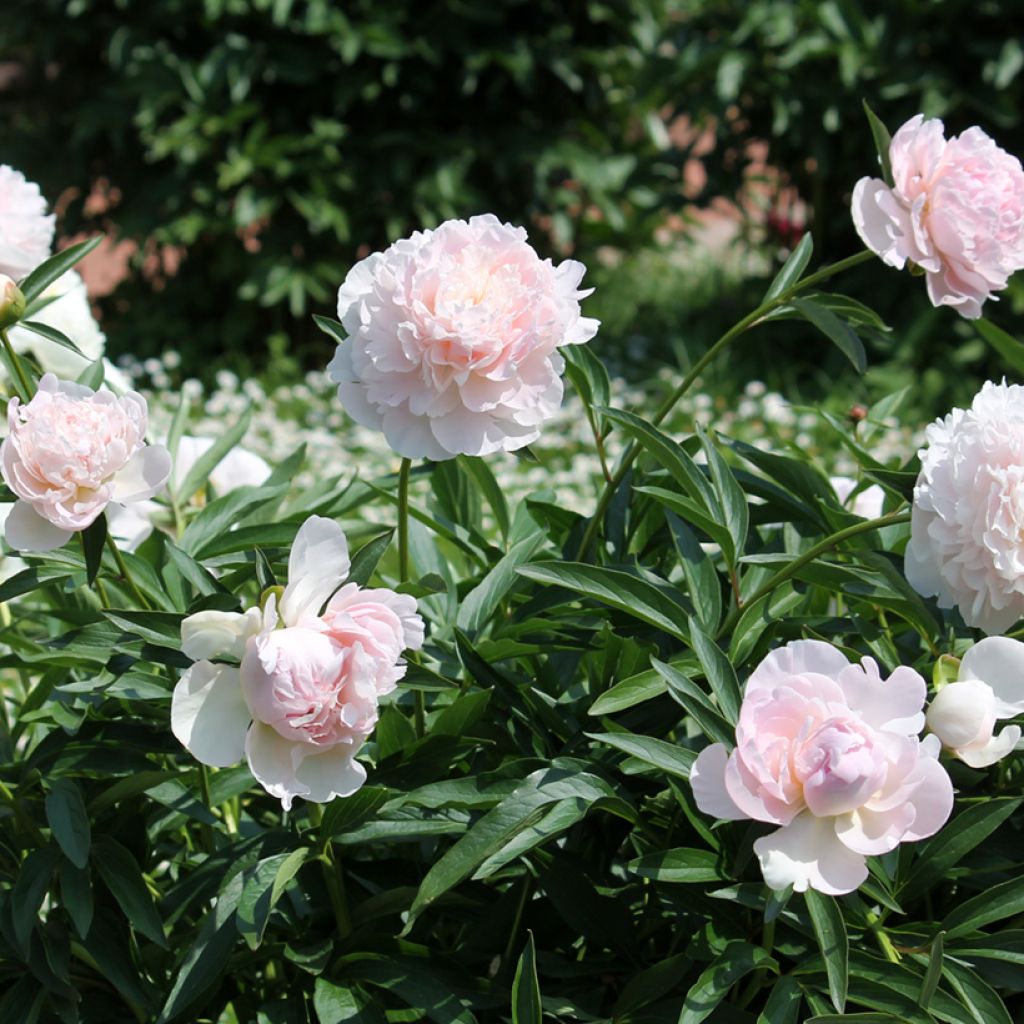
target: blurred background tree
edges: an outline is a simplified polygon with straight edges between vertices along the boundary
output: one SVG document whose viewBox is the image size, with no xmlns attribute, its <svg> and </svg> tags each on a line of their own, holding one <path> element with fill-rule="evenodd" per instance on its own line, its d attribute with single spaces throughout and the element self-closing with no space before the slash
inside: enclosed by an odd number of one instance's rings
<svg viewBox="0 0 1024 1024">
<path fill-rule="evenodd" d="M 534 243 L 554 256 L 575 255 L 590 265 L 594 312 L 606 321 L 601 350 L 630 363 L 630 342 L 670 359 L 673 344 L 683 360 L 755 295 L 802 228 L 775 199 L 785 189 L 808 214 L 819 259 L 839 258 L 859 246 L 848 217 L 848 197 L 856 178 L 876 170 L 861 104 L 865 97 L 893 129 L 918 110 L 943 117 L 953 133 L 978 122 L 1010 152 L 1024 152 L 1021 116 L 1024 12 L 992 0 L 898 0 L 881 6 L 832 0 L 387 0 L 7 0 L 0 35 L 0 158 L 21 169 L 61 205 L 64 233 L 103 229 L 135 244 L 127 278 L 101 303 L 112 350 L 147 354 L 177 348 L 195 373 L 227 363 L 242 371 L 320 365 L 331 344 L 311 330 L 309 311 L 330 312 L 337 287 L 353 261 L 416 228 L 486 210 L 529 227 Z M 949 359 L 979 360 L 981 343 L 960 346 L 936 367 L 933 316 L 922 293 L 893 272 L 889 293 L 867 295 L 906 342 L 886 371 L 918 381 L 926 372 L 945 374 Z M 708 221 L 701 210 L 722 197 L 734 200 L 732 229 L 714 254 L 685 240 Z M 801 340 L 789 325 L 772 328 L 782 349 Z M 973 332 L 944 318 L 943 352 L 953 331 Z M 756 349 L 747 348 L 751 372 L 758 372 Z"/>
</svg>

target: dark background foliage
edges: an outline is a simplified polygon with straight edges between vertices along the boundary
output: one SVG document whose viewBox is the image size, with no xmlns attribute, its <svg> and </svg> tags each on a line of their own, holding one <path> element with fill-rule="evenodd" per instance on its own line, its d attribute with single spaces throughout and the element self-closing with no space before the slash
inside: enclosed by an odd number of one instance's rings
<svg viewBox="0 0 1024 1024">
<path fill-rule="evenodd" d="M 866 97 L 893 128 L 919 110 L 944 117 L 952 132 L 979 122 L 1012 152 L 1024 149 L 1021 120 L 1024 15 L 996 0 L 888 3 L 679 0 L 524 0 L 397 2 L 306 0 L 8 0 L 0 32 L 0 51 L 17 71 L 0 94 L 0 155 L 65 202 L 64 231 L 107 229 L 140 243 L 131 275 L 102 306 L 112 349 L 142 356 L 175 347 L 199 373 L 221 363 L 251 372 L 286 354 L 296 365 L 321 365 L 328 348 L 312 329 L 308 311 L 330 312 L 336 287 L 355 259 L 416 228 L 485 210 L 527 225 L 542 251 L 575 255 L 590 264 L 596 312 L 610 322 L 601 340 L 603 354 L 620 353 L 629 337 L 645 338 L 664 356 L 681 338 L 692 352 L 732 321 L 733 302 L 719 290 L 681 297 L 673 286 L 637 297 L 635 281 L 668 266 L 653 230 L 691 201 L 698 207 L 741 187 L 755 140 L 769 143 L 769 160 L 811 205 L 818 255 L 837 259 L 857 247 L 845 204 L 854 181 L 875 169 L 860 103 Z M 909 301 L 899 276 L 891 273 L 869 296 L 886 319 L 915 336 L 892 369 L 910 380 L 935 368 L 935 325 L 920 289 Z M 680 113 L 716 138 L 701 194 L 683 199 L 681 168 L 700 134 L 665 131 Z M 153 273 L 157 245 L 187 254 L 176 274 Z M 628 265 L 647 255 L 642 270 L 601 267 L 600 247 L 623 250 Z M 769 230 L 752 237 L 773 259 L 784 241 Z M 732 282 L 740 306 L 761 288 Z M 86 201 L 95 189 L 116 201 L 106 210 Z M 764 375 L 763 360 L 752 357 L 749 368 Z M 794 332 L 779 330 L 783 351 Z"/>
</svg>

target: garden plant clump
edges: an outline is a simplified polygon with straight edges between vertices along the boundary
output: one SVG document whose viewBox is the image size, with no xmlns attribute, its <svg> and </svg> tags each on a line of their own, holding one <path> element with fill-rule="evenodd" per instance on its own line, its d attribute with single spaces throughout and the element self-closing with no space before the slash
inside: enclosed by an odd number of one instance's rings
<svg viewBox="0 0 1024 1024">
<path fill-rule="evenodd" d="M 6 550 L 0 574 L 3 699 L 0 732 L 0 1021 L 242 1024 L 648 1022 L 1011 1022 L 1024 1012 L 1024 879 L 1020 867 L 1024 674 L 1024 434 L 1024 346 L 987 316 L 1024 258 L 1024 171 L 978 127 L 947 139 L 940 121 L 914 117 L 892 137 L 869 110 L 862 169 L 879 173 L 850 184 L 852 221 L 868 249 L 816 264 L 810 234 L 795 243 L 760 301 L 683 368 L 666 367 L 645 387 L 608 375 L 586 266 L 539 257 L 524 228 L 489 214 L 449 219 L 364 256 L 336 285 L 338 309 L 314 316 L 335 352 L 297 385 L 242 379 L 224 370 L 207 392 L 173 353 L 110 366 L 89 310 L 76 306 L 74 268 L 98 237 L 50 254 L 54 223 L 38 191 L 13 168 L 0 168 L 0 353 L 9 400 L 2 448 Z M 970 409 L 932 409 L 933 424 L 907 419 L 905 391 L 856 408 L 793 406 L 756 379 L 725 398 L 703 393 L 706 371 L 779 323 L 816 330 L 810 363 L 835 347 L 859 374 L 886 323 L 842 288 L 854 267 L 926 296 L 949 325 L 962 318 L 1004 359 L 1007 380 L 979 381 Z"/>
</svg>

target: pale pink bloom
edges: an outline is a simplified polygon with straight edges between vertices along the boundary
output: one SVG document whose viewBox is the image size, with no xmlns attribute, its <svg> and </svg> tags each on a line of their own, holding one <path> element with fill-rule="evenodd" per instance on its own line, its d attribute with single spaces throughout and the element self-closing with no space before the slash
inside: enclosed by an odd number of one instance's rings
<svg viewBox="0 0 1024 1024">
<path fill-rule="evenodd" d="M 883 514 L 884 492 L 879 485 L 871 485 L 858 493 L 853 501 L 851 510 L 857 515 L 866 519 L 878 518 Z M 857 486 L 857 482 L 851 478 L 839 476 L 830 478 L 830 482 L 841 503 L 846 504 L 848 498 Z"/>
<path fill-rule="evenodd" d="M 1015 725 L 1005 727 L 995 735 L 996 720 L 1013 718 L 1024 713 L 1024 643 L 1005 637 L 988 637 L 975 644 L 965 655 L 960 666 L 958 680 L 942 687 L 928 707 L 927 727 L 959 758 L 972 767 L 982 768 L 995 763 L 1014 750 L 1021 736 L 1021 728 Z"/>
<path fill-rule="evenodd" d="M 272 473 L 270 465 L 258 455 L 242 447 L 235 447 L 228 452 L 209 475 L 209 482 L 217 496 L 222 496 L 239 487 L 248 486 L 261 486 Z M 171 486 L 179 489 L 188 473 L 202 455 L 213 446 L 215 439 L 185 435 L 180 438 L 171 479 Z"/>
<path fill-rule="evenodd" d="M 774 889 L 816 890 L 833 895 L 854 891 L 869 875 L 864 857 L 889 852 L 902 842 L 919 840 L 935 833 L 949 817 L 954 799 L 951 780 L 938 761 L 940 745 L 936 737 L 917 738 L 924 724 L 925 682 L 917 672 L 901 666 L 884 680 L 872 658 L 852 665 L 838 649 L 822 641 L 801 640 L 771 652 L 747 681 L 732 753 L 720 742 L 703 749 L 692 767 L 690 779 L 698 807 L 706 813 L 727 820 L 752 819 L 781 826 L 753 843 L 766 883 Z"/>
<path fill-rule="evenodd" d="M 176 685 L 172 702 L 172 728 L 177 738 L 203 763 L 225 767 L 245 757 L 256 780 L 288 809 L 296 796 L 319 803 L 354 793 L 366 779 L 365 769 L 354 757 L 377 723 L 380 697 L 392 692 L 405 670 L 401 652 L 423 645 L 423 625 L 412 597 L 382 589 L 364 590 L 353 584 L 341 586 L 351 566 L 342 528 L 330 520 L 312 515 L 299 529 L 289 558 L 288 581 L 279 603 L 271 596 L 262 612 L 254 607 L 243 614 L 206 611 L 187 617 L 182 624 L 182 650 L 196 661 Z M 240 660 L 239 667 L 207 660 L 224 655 Z"/>
<path fill-rule="evenodd" d="M 894 184 L 891 188 L 878 178 L 862 178 L 855 187 L 851 204 L 854 223 L 864 243 L 888 264 L 901 270 L 908 261 L 926 272 L 928 294 L 934 306 L 950 305 L 966 318 L 980 318 L 982 303 L 1007 286 L 1009 277 L 1024 265 L 1024 175 L 1019 160 L 1004 151 L 977 126 L 946 141 L 942 121 L 917 115 L 901 127 L 892 138 L 889 154 Z"/>
<path fill-rule="evenodd" d="M 50 256 L 55 227 L 55 216 L 46 212 L 47 204 L 36 184 L 28 182 L 23 174 L 6 165 L 0 165 L 0 272 L 20 281 Z"/>
<path fill-rule="evenodd" d="M 390 446 L 401 456 L 445 460 L 460 454 L 478 455 L 519 449 L 538 438 L 540 425 L 555 414 L 562 402 L 564 360 L 557 351 L 560 346 L 587 342 L 595 335 L 599 321 L 580 316 L 580 301 L 592 291 L 578 289 L 586 268 L 572 259 L 555 266 L 528 245 L 526 231 L 486 214 L 466 221 L 450 220 L 434 230 L 417 232 L 353 266 L 338 294 L 338 315 L 349 338 L 339 346 L 328 370 L 346 410 L 359 424 L 382 430 Z"/>
<path fill-rule="evenodd" d="M 936 596 L 940 608 L 958 607 L 965 622 L 990 634 L 1005 633 L 1024 613 L 1024 386 L 987 383 L 975 397 L 969 410 L 956 409 L 926 429 L 927 447 L 920 452 L 921 468 L 914 491 L 911 537 L 905 552 L 905 574 L 911 585 L 923 596 Z"/>
<path fill-rule="evenodd" d="M 19 498 L 5 524 L 5 541 L 14 549 L 44 551 L 60 547 L 73 534 L 89 527 L 111 502 L 125 504 L 144 501 L 162 490 L 170 473 L 170 456 L 165 447 L 146 445 L 147 407 L 145 399 L 132 391 L 120 398 L 107 391 L 95 392 L 79 384 L 62 381 L 47 373 L 39 382 L 37 394 L 26 404 L 13 397 L 8 406 L 8 434 L 0 448 L 0 466 L 5 483 Z"/>
</svg>

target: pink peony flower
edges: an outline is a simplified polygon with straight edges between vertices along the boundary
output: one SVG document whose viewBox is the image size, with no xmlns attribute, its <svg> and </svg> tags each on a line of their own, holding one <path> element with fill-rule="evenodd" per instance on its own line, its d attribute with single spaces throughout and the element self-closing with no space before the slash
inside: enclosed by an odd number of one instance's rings
<svg viewBox="0 0 1024 1024">
<path fill-rule="evenodd" d="M 36 395 L 24 406 L 16 396 L 8 404 L 9 433 L 0 447 L 0 468 L 5 482 L 18 497 L 5 526 L 5 540 L 14 549 L 44 551 L 60 547 L 73 534 L 89 527 L 111 502 L 132 503 L 149 499 L 163 488 L 172 467 L 166 447 L 146 445 L 147 407 L 145 399 L 132 391 L 120 398 L 107 391 L 96 392 L 46 373 L 40 381 Z"/>
<path fill-rule="evenodd" d="M 562 345 L 586 343 L 597 333 L 598 321 L 580 316 L 580 300 L 591 292 L 578 290 L 586 267 L 570 259 L 556 266 L 538 257 L 522 228 L 504 224 L 491 214 L 446 222 L 435 230 L 415 233 L 353 266 L 338 294 L 338 315 L 349 337 L 338 348 L 328 370 L 347 412 L 360 424 L 382 430 L 389 444 L 399 455 L 444 460 L 460 454 L 480 455 L 521 448 L 538 438 L 540 424 L 555 414 L 562 402 L 564 361 L 556 350 Z"/>
<path fill-rule="evenodd" d="M 1024 266 L 1024 173 L 1018 160 L 1001 149 L 977 126 L 946 141 L 942 121 L 917 115 L 900 128 L 891 141 L 889 153 L 894 184 L 891 188 L 877 178 L 862 178 L 853 189 L 852 217 L 864 244 L 891 266 L 901 270 L 908 261 L 926 271 L 928 295 L 934 306 L 950 305 L 966 318 L 980 318 L 982 303 L 1007 285 L 1010 275 Z"/>
<path fill-rule="evenodd" d="M 295 796 L 322 803 L 354 792 L 365 782 L 366 771 L 354 757 L 377 723 L 379 698 L 393 691 L 405 670 L 400 653 L 423 645 L 423 625 L 412 597 L 381 589 L 365 590 L 352 583 L 337 589 L 351 568 L 342 528 L 330 520 L 312 515 L 299 530 L 289 560 L 288 584 L 278 605 L 272 595 L 262 612 L 254 607 L 243 614 L 206 611 L 187 617 L 182 624 L 182 650 L 196 661 L 176 685 L 172 701 L 172 731 L 202 763 L 225 767 L 245 757 L 255 778 L 289 810 Z M 216 663 L 208 659 L 226 655 L 240 660 L 240 666 Z"/>
<path fill-rule="evenodd" d="M 925 682 L 917 672 L 901 666 L 883 681 L 872 658 L 852 665 L 835 646 L 803 639 L 772 652 L 757 666 L 747 683 L 732 753 L 720 742 L 703 749 L 691 769 L 691 782 L 698 807 L 704 812 L 728 820 L 752 819 L 781 826 L 753 844 L 767 884 L 774 889 L 816 890 L 834 895 L 853 891 L 868 878 L 865 856 L 886 853 L 902 842 L 922 839 L 935 833 L 948 818 L 954 801 L 951 780 L 938 761 L 940 745 L 936 737 L 917 738 L 924 723 Z"/>
<path fill-rule="evenodd" d="M 927 447 L 920 452 L 921 468 L 914 491 L 910 540 L 905 551 L 905 574 L 910 583 L 922 596 L 937 596 L 940 608 L 958 607 L 965 622 L 990 634 L 1003 633 L 1024 615 L 1024 386 L 987 383 L 975 397 L 969 410 L 956 409 L 926 429 Z"/>
<path fill-rule="evenodd" d="M 961 662 L 958 680 L 941 688 L 927 709 L 927 726 L 952 753 L 973 768 L 983 768 L 995 763 L 1013 751 L 1021 737 L 1021 728 L 1015 725 L 1005 727 L 995 735 L 996 720 L 1014 718 L 1024 713 L 1024 643 L 1007 637 L 987 637 L 968 650 Z"/>
<path fill-rule="evenodd" d="M 55 217 L 46 213 L 46 202 L 36 184 L 28 182 L 23 174 L 6 165 L 0 165 L 0 272 L 20 281 L 50 256 L 55 227 Z"/>
</svg>

